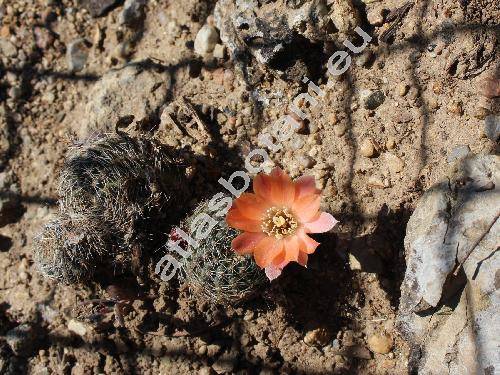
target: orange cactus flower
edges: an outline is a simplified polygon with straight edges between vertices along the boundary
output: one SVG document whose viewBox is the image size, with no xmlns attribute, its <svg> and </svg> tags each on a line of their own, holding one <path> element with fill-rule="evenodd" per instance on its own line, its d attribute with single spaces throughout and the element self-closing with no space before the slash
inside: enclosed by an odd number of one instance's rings
<svg viewBox="0 0 500 375">
<path fill-rule="evenodd" d="M 228 226 L 244 231 L 232 241 L 232 249 L 241 255 L 252 254 L 258 266 L 265 268 L 267 276 L 271 280 L 279 276 L 283 268 L 290 262 L 297 262 L 303 266 L 307 265 L 308 255 L 314 253 L 319 243 L 310 237 L 308 233 L 322 233 L 328 231 L 334 227 L 338 221 L 328 213 L 320 211 L 321 191 L 316 188 L 314 178 L 310 176 L 304 176 L 294 181 L 283 171 L 279 168 L 274 168 L 270 175 L 261 173 L 254 178 L 253 183 L 254 193 L 244 193 L 235 200 L 226 217 Z"/>
</svg>

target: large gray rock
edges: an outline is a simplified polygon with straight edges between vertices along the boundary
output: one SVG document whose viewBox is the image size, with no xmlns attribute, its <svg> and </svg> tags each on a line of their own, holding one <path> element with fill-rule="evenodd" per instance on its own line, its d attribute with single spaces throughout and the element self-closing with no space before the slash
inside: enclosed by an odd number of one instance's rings
<svg viewBox="0 0 500 375">
<path fill-rule="evenodd" d="M 123 123 L 123 119 L 130 118 L 130 122 L 134 121 L 137 125 L 141 126 L 159 118 L 159 107 L 165 103 L 167 96 L 167 92 L 170 82 L 170 76 L 166 73 L 156 69 L 155 65 L 148 61 L 130 64 L 120 69 L 112 70 L 105 74 L 94 86 L 90 91 L 88 97 L 88 102 L 85 107 L 83 117 L 77 124 L 76 133 L 80 138 L 84 138 L 95 132 L 113 132 L 118 122 Z"/>
<path fill-rule="evenodd" d="M 407 268 L 402 286 L 398 322 L 399 329 L 412 348 L 410 365 L 421 374 L 493 374 L 500 370 L 500 314 L 500 292 L 500 255 L 497 250 L 500 240 L 500 223 L 498 219 L 500 208 L 500 158 L 492 154 L 469 157 L 458 163 L 449 180 L 434 186 L 424 194 L 408 223 L 405 244 Z"/>
<path fill-rule="evenodd" d="M 295 43 L 299 49 L 301 44 L 305 39 L 311 42 L 330 41 L 343 42 L 359 23 L 357 11 L 350 0 L 288 0 L 284 2 L 248 0 L 219 0 L 214 11 L 215 22 L 220 31 L 220 37 L 233 55 L 237 55 L 247 50 L 261 63 L 267 65 L 271 63 L 280 56 L 290 59 L 292 57 L 284 55 Z"/>
</svg>

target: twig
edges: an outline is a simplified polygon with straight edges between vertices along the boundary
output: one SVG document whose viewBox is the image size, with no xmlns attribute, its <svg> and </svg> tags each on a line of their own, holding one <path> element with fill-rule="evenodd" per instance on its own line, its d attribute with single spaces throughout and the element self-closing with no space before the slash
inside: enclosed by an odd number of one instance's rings
<svg viewBox="0 0 500 375">
<path fill-rule="evenodd" d="M 183 103 L 190 114 L 192 115 L 196 122 L 198 126 L 198 130 L 205 135 L 208 139 L 212 139 L 209 127 L 207 125 L 201 118 L 192 104 L 186 97 L 182 97 Z"/>
<path fill-rule="evenodd" d="M 387 20 L 389 22 L 394 21 L 380 36 L 380 40 L 386 44 L 388 40 L 392 35 L 393 36 L 396 31 L 401 25 L 402 20 L 406 14 L 413 5 L 413 2 L 407 2 L 407 3 L 393 11 L 388 15 Z"/>
<path fill-rule="evenodd" d="M 499 217 L 500 213 L 498 213 L 492 221 L 485 232 L 476 240 L 471 248 L 466 254 L 465 258 L 456 266 L 454 271 L 453 274 L 456 277 L 460 269 L 464 264 L 467 260 L 473 251 L 479 244 L 483 239 L 489 232 Z"/>
</svg>

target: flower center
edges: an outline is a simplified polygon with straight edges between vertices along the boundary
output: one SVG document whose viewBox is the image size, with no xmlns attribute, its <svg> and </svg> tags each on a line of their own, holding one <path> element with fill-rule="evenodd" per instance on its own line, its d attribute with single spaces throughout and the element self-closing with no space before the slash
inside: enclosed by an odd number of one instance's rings
<svg viewBox="0 0 500 375">
<path fill-rule="evenodd" d="M 263 232 L 270 236 L 274 236 L 279 239 L 294 233 L 298 226 L 298 222 L 288 208 L 282 207 L 270 207 L 266 212 L 263 220 L 261 226 Z"/>
</svg>

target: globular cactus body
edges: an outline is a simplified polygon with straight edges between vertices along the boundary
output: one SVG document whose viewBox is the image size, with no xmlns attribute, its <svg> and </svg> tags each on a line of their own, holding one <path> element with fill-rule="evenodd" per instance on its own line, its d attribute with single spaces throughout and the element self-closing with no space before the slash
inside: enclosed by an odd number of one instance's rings
<svg viewBox="0 0 500 375">
<path fill-rule="evenodd" d="M 111 264 L 115 270 L 130 269 L 134 252 L 138 249 L 140 254 L 145 254 L 159 236 L 166 231 L 165 225 L 174 222 L 179 213 L 175 208 L 186 194 L 185 176 L 179 162 L 168 149 L 150 140 L 122 136 L 96 136 L 72 148 L 62 168 L 59 187 L 60 203 L 59 217 L 44 228 L 36 244 L 34 258 L 42 274 L 69 283 L 92 279 L 96 270 L 103 269 L 108 271 Z"/>
<path fill-rule="evenodd" d="M 34 261 L 39 271 L 46 277 L 60 281 L 67 284 L 79 282 L 90 276 L 94 271 L 106 248 L 106 245 L 100 235 L 95 236 L 96 228 L 92 228 L 82 220 L 72 219 L 65 215 L 61 215 L 45 225 L 42 231 L 35 239 L 35 244 Z"/>
<path fill-rule="evenodd" d="M 194 212 L 183 224 L 184 230 L 192 237 L 202 223 L 195 220 L 198 215 L 205 213 L 217 222 L 208 236 L 204 239 L 198 241 L 199 247 L 194 247 L 188 244 L 187 249 L 189 256 L 183 259 L 182 268 L 182 276 L 193 294 L 204 298 L 211 302 L 226 305 L 234 305 L 254 295 L 266 282 L 265 274 L 255 263 L 252 257 L 239 255 L 231 249 L 231 241 L 238 235 L 238 231 L 228 227 L 223 217 L 217 217 L 214 212 L 210 212 L 208 202 L 203 202 L 196 208 Z"/>
</svg>

